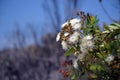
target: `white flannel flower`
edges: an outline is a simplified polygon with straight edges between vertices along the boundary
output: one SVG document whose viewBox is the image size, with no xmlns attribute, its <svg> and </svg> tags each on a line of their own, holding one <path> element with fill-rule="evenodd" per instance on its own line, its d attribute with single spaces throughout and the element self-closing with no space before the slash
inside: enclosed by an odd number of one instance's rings
<svg viewBox="0 0 120 80">
<path fill-rule="evenodd" d="M 73 67 L 77 69 L 78 67 L 78 65 L 77 60 L 74 60 L 73 65 Z"/>
<path fill-rule="evenodd" d="M 92 39 L 93 39 L 92 35 L 88 35 L 86 36 L 82 39 L 82 43 L 83 47 L 89 48 L 93 48 L 94 47 L 94 43 Z"/>
<path fill-rule="evenodd" d="M 78 41 L 80 34 L 79 32 L 75 31 L 69 38 L 69 40 L 68 38 L 69 43 L 74 43 L 78 42 Z"/>
<path fill-rule="evenodd" d="M 110 63 L 114 58 L 114 56 L 112 55 L 108 55 L 105 60 L 106 62 Z"/>
<path fill-rule="evenodd" d="M 71 25 L 74 30 L 77 30 L 81 28 L 81 24 L 80 21 L 82 20 L 75 18 L 70 20 Z"/>
<path fill-rule="evenodd" d="M 93 41 L 84 41 L 86 42 L 82 42 L 80 45 L 80 49 L 82 53 L 88 53 L 88 51 L 93 49 L 94 48 L 94 44 Z"/>
<path fill-rule="evenodd" d="M 94 48 L 94 43 L 92 39 L 93 38 L 92 35 L 87 35 L 89 36 L 85 36 L 82 40 L 80 46 L 80 48 L 81 52 L 85 54 L 86 52 L 87 54 L 89 49 L 90 50 Z"/>
<path fill-rule="evenodd" d="M 68 49 L 68 45 L 67 42 L 63 41 L 61 43 L 63 49 L 66 50 Z"/>
<path fill-rule="evenodd" d="M 56 40 L 57 41 L 59 41 L 60 37 L 60 31 L 57 35 Z"/>
</svg>

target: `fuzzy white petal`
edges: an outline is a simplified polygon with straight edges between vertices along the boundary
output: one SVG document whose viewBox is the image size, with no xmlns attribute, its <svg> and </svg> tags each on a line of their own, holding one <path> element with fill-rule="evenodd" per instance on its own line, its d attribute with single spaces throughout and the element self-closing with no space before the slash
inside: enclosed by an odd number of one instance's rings
<svg viewBox="0 0 120 80">
<path fill-rule="evenodd" d="M 76 59 L 73 63 L 73 67 L 77 69 L 78 68 L 78 64 Z"/>
<path fill-rule="evenodd" d="M 70 34 L 66 32 L 65 34 L 64 32 L 64 36 L 68 36 Z"/>
<path fill-rule="evenodd" d="M 57 41 L 59 41 L 60 37 L 60 31 L 57 35 L 56 40 Z"/>
<path fill-rule="evenodd" d="M 75 18 L 71 20 L 70 21 L 71 25 L 74 30 L 80 29 L 81 25 L 80 21 L 82 20 Z"/>
<path fill-rule="evenodd" d="M 65 28 L 63 27 L 68 24 L 68 22 L 64 22 L 66 23 L 62 24 L 61 28 Z"/>
<path fill-rule="evenodd" d="M 64 41 L 63 40 L 61 44 L 63 49 L 66 50 L 68 49 L 68 44 Z"/>
</svg>

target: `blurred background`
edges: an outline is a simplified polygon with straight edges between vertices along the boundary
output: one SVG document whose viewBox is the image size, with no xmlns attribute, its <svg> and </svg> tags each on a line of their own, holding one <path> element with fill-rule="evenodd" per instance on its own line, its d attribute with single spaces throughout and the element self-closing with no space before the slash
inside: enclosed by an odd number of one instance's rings
<svg viewBox="0 0 120 80">
<path fill-rule="evenodd" d="M 76 17 L 80 18 L 75 14 L 79 11 L 84 11 L 85 13 L 89 13 L 92 15 L 97 15 L 99 20 L 99 25 L 102 31 L 103 29 L 104 24 L 110 24 L 114 22 L 120 22 L 120 0 L 68 0 L 0 0 L 0 80 L 68 80 L 64 78 L 63 78 L 61 74 L 58 71 L 61 65 L 60 65 L 62 61 L 66 60 L 66 59 L 63 55 L 64 51 L 63 51 L 59 42 L 56 42 L 56 37 L 57 33 L 61 30 L 61 25 L 66 21 L 72 18 L 76 18 Z"/>
</svg>

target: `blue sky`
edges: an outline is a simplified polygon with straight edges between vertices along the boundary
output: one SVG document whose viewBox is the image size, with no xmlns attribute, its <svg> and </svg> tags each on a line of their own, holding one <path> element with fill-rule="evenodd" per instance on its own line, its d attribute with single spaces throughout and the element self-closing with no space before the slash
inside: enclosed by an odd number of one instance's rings
<svg viewBox="0 0 120 80">
<path fill-rule="evenodd" d="M 45 0 L 0 0 L 0 47 L 8 46 L 6 45 L 9 43 L 9 39 L 13 33 L 16 29 L 16 24 L 19 24 L 21 30 L 27 34 L 29 33 L 29 27 L 25 25 L 27 25 L 29 23 L 33 24 L 35 27 L 36 32 L 41 36 L 42 35 L 50 31 L 52 31 L 51 28 L 51 27 L 47 27 L 50 24 L 50 18 L 49 20 L 47 16 L 46 18 L 45 12 L 42 7 L 44 5 L 43 2 Z M 112 23 L 111 21 L 106 15 L 100 5 L 98 1 L 98 0 L 80 0 L 79 2 L 81 1 L 81 3 L 79 3 L 79 5 L 77 9 L 80 10 L 84 10 L 82 11 L 88 12 L 95 15 L 98 15 L 99 20 L 100 18 L 100 23 L 98 24 L 102 25 L 103 22 L 105 22 L 109 24 Z M 117 9 L 114 7 L 120 7 L 120 6 L 118 6 L 118 0 L 103 0 L 103 2 L 102 2 L 110 16 L 114 19 L 116 20 L 120 20 L 120 15 L 118 9 Z M 62 12 L 61 15 L 63 15 L 62 13 L 64 13 L 62 10 L 63 6 L 63 2 L 61 2 L 65 0 L 59 0 L 60 9 Z M 29 39 L 31 39 L 32 38 L 28 35 L 26 35 L 29 40 L 30 40 L 29 42 L 33 41 Z M 44 32 L 43 29 L 45 27 Z"/>
</svg>

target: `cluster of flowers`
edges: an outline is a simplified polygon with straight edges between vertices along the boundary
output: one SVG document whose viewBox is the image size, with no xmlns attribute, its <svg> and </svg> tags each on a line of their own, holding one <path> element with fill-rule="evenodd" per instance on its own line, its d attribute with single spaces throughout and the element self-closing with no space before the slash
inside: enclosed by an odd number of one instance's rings
<svg viewBox="0 0 120 80">
<path fill-rule="evenodd" d="M 80 19 L 76 18 L 72 19 L 71 20 L 64 23 L 61 28 L 62 28 L 62 31 L 58 33 L 57 38 L 56 36 L 56 41 L 57 41 L 61 40 L 61 44 L 63 49 L 66 50 L 70 49 L 71 47 L 76 46 L 80 47 L 78 51 L 77 49 L 74 53 L 75 56 L 77 56 L 77 59 L 73 62 L 76 63 L 72 65 L 76 68 L 77 68 L 76 62 L 78 61 L 76 60 L 80 60 L 82 61 L 84 57 L 88 52 L 88 50 L 92 50 L 93 49 L 95 45 L 94 44 L 93 36 L 91 35 L 84 36 L 81 31 L 82 25 L 82 23 Z M 80 45 L 76 45 L 78 44 L 81 39 L 81 43 Z"/>
<path fill-rule="evenodd" d="M 100 30 L 98 27 L 96 17 L 92 16 L 85 16 L 84 14 L 85 18 L 83 19 L 75 18 L 68 21 L 64 23 L 61 27 L 61 32 L 59 32 L 56 38 L 56 41 L 61 41 L 62 48 L 68 52 L 65 53 L 65 57 L 66 56 L 73 54 L 75 57 L 74 62 L 73 60 L 73 64 L 71 60 L 71 64 L 74 70 L 72 71 L 71 71 L 73 76 L 74 76 L 74 80 L 78 79 L 78 78 L 80 75 L 76 77 L 73 74 L 79 74 L 81 70 L 81 74 L 87 72 L 88 72 L 87 74 L 91 73 L 93 70 L 94 76 L 94 78 L 98 78 L 100 74 L 101 76 L 105 75 L 103 73 L 107 74 L 107 76 L 105 79 L 111 78 L 109 73 L 111 71 L 107 69 L 113 69 L 109 66 L 113 66 L 112 63 L 113 62 L 115 61 L 117 65 L 117 70 L 120 66 L 119 61 L 118 61 L 120 57 L 119 58 L 120 48 L 120 31 L 120 25 L 118 24 L 116 24 L 105 27 L 104 31 L 100 31 Z M 58 71 L 64 75 L 64 77 L 68 77 L 69 75 L 68 71 L 59 70 L 61 71 Z M 68 62 L 65 62 L 61 65 L 65 67 L 66 67 L 67 63 Z M 115 47 L 113 50 L 111 50 L 112 46 Z M 116 75 L 119 72 L 115 72 Z M 104 77 L 100 79 L 102 79 L 104 80 Z M 114 46 L 117 44 L 117 47 Z M 114 54 L 115 53 L 117 54 Z"/>
<path fill-rule="evenodd" d="M 69 49 L 70 46 L 78 42 L 78 40 L 80 37 L 80 32 L 79 31 L 81 27 L 81 24 L 80 19 L 73 19 L 67 22 L 62 25 L 62 31 L 58 33 L 56 40 L 57 41 L 61 40 L 62 42 L 61 41 L 62 47 L 65 51 L 66 50 Z"/>
</svg>

